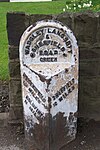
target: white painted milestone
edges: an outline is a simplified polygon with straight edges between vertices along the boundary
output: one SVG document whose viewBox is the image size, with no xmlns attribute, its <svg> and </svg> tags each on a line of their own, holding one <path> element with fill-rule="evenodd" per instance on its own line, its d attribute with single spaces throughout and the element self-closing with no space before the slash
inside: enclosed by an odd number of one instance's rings
<svg viewBox="0 0 100 150">
<path fill-rule="evenodd" d="M 71 30 L 59 22 L 51 20 L 43 21 L 37 22 L 35 26 L 32 25 L 26 29 L 22 36 L 20 43 L 20 50 L 19 48 L 20 56 L 22 84 L 23 102 L 25 119 L 26 121 L 31 120 L 31 125 L 34 127 L 35 124 L 39 124 L 41 120 L 45 119 L 47 114 L 51 114 L 52 118 L 55 118 L 61 112 L 66 119 L 66 126 L 69 126 L 69 135 L 67 136 L 72 136 L 72 133 L 75 132 L 73 136 L 76 134 L 76 128 L 72 131 L 73 126 L 77 122 L 77 118 L 75 115 L 77 111 L 78 105 L 78 49 L 77 42 Z M 71 125 L 69 120 L 69 118 L 73 118 Z"/>
</svg>

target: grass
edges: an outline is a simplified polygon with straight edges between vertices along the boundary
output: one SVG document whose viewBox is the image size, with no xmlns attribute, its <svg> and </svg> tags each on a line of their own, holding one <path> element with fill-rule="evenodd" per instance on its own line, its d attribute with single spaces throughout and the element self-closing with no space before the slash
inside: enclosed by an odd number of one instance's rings
<svg viewBox="0 0 100 150">
<path fill-rule="evenodd" d="M 0 78 L 1 80 L 5 80 L 9 79 L 8 61 L 8 42 L 7 38 L 6 23 L 6 13 L 10 11 L 14 11 L 23 12 L 34 14 L 56 14 L 62 12 L 62 10 L 64 6 L 65 3 L 63 2 L 60 3 L 56 2 L 50 2 L 34 3 L 10 3 L 4 2 L 6 3 L 2 2 L 4 3 L 0 3 Z"/>
<path fill-rule="evenodd" d="M 53 2 L 49 2 L 33 3 L 14 3 L 4 2 L 0 2 L 0 80 L 5 80 L 9 79 L 8 62 L 8 44 L 6 28 L 6 13 L 10 11 L 27 12 L 25 13 L 36 14 L 58 14 L 62 12 L 64 7 L 65 7 L 65 4 L 66 0 L 58 1 L 60 0 L 54 0 Z M 99 0 L 94 0 L 93 5 L 95 6 L 91 9 L 94 11 L 100 11 L 100 7 Z M 71 1 L 67 1 L 68 3 Z M 74 11 L 72 10 L 74 9 L 70 10 L 70 11 Z M 76 10 L 79 11 L 81 10 Z"/>
</svg>

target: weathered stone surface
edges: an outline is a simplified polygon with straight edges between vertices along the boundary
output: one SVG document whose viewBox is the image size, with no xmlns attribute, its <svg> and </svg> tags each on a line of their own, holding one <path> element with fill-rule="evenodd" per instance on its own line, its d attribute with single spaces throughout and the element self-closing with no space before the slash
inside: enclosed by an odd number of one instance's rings
<svg viewBox="0 0 100 150">
<path fill-rule="evenodd" d="M 98 60 L 92 61 L 93 60 L 89 60 L 85 61 L 80 61 L 79 72 L 81 77 L 82 76 L 98 76 L 99 74 L 99 69 L 100 65 L 99 67 L 99 61 Z"/>
<path fill-rule="evenodd" d="M 19 58 L 19 48 L 16 46 L 9 46 L 9 59 L 15 59 Z"/>
<path fill-rule="evenodd" d="M 64 23 L 62 24 L 64 24 L 69 27 L 69 28 L 73 30 L 73 14 L 71 13 L 64 13 L 57 15 L 53 15 L 53 19 L 54 18 L 59 21 L 62 22 Z"/>
<path fill-rule="evenodd" d="M 46 20 L 51 20 L 52 19 L 52 15 L 46 15 L 34 14 L 35 15 L 30 15 L 30 26 L 32 23 L 34 26 L 37 21 Z"/>
<path fill-rule="evenodd" d="M 18 60 L 14 60 L 9 62 L 9 67 L 10 77 L 20 77 L 20 62 Z"/>
<path fill-rule="evenodd" d="M 78 40 L 78 42 L 82 41 L 83 42 L 87 42 L 91 44 L 96 43 L 94 42 L 98 42 L 96 40 L 97 28 L 98 20 L 95 14 L 96 13 L 91 13 L 86 12 L 82 13 L 75 13 L 74 16 L 74 33 L 76 36 Z"/>
<path fill-rule="evenodd" d="M 78 83 L 78 47 L 76 43 L 76 40 L 71 30 L 57 21 L 53 21 L 49 20 L 50 21 L 41 21 L 37 23 L 35 27 L 31 26 L 25 31 L 21 39 L 20 44 L 20 57 L 22 81 L 23 97 L 24 116 L 26 133 L 27 133 L 27 137 L 31 142 L 33 146 L 29 145 L 28 149 L 31 150 L 35 149 L 44 150 L 58 150 L 66 144 L 74 139 L 77 131 L 76 130 L 77 118 L 76 113 L 77 115 L 77 111 L 78 89 L 77 91 Z M 71 52 L 66 51 L 67 48 Z M 38 48 L 36 48 L 38 42 Z M 35 36 L 35 38 L 32 37 Z"/>
<path fill-rule="evenodd" d="M 7 112 L 3 113 L 0 113 L 0 127 L 4 127 L 8 126 L 8 121 L 9 113 L 5 113 Z"/>
<path fill-rule="evenodd" d="M 100 112 L 100 77 L 95 77 L 95 78 L 88 76 L 90 77 L 84 77 L 80 76 L 79 83 L 79 118 L 80 116 L 82 117 L 90 119 L 99 120 L 100 120 L 100 116 L 98 115 Z"/>
<path fill-rule="evenodd" d="M 96 45 L 90 46 L 88 48 L 87 44 L 85 48 L 85 46 L 83 47 L 81 46 L 79 47 L 80 51 L 80 60 L 85 60 L 83 59 L 87 60 L 85 59 L 89 60 L 87 59 L 96 60 L 96 59 L 99 60 L 100 58 L 100 45 Z"/>
<path fill-rule="evenodd" d="M 19 123 L 20 119 L 21 121 L 23 117 L 23 108 L 19 106 L 14 107 L 16 106 L 11 106 L 10 109 L 9 118 L 9 122 L 12 123 Z"/>
<path fill-rule="evenodd" d="M 98 85 L 98 81 L 96 77 L 92 78 L 94 77 L 87 76 L 89 77 L 80 77 L 80 81 L 79 84 L 80 82 L 79 89 L 79 96 L 80 98 L 84 96 L 87 96 L 89 98 L 95 98 L 99 97 Z"/>
<path fill-rule="evenodd" d="M 97 42 L 100 43 L 100 12 L 98 12 L 97 15 L 98 20 L 97 31 L 97 36 L 96 39 L 97 37 Z"/>
<path fill-rule="evenodd" d="M 10 13 L 7 13 L 7 24 L 8 38 L 9 45 L 11 45 L 18 46 L 19 44 L 20 39 L 22 34 L 27 27 L 27 24 L 29 27 L 29 19 L 26 20 L 27 17 L 26 17 L 25 13 L 15 13 L 17 12 L 12 13 L 8 12 Z"/>
<path fill-rule="evenodd" d="M 82 98 L 78 100 L 80 100 L 79 107 L 79 117 L 83 117 L 89 119 L 100 120 L 100 116 L 97 114 L 100 114 L 100 101 L 99 103 L 100 98 L 90 98 L 86 96 L 82 96 L 84 97 L 80 97 Z"/>
<path fill-rule="evenodd" d="M 97 86 L 97 91 L 99 98 L 100 96 L 100 75 L 97 79 L 97 83 L 98 81 Z"/>
<path fill-rule="evenodd" d="M 22 103 L 21 88 L 21 81 L 18 79 L 19 80 L 15 79 L 11 79 L 9 85 L 10 90 L 9 91 L 9 95 L 10 105 L 9 116 L 9 120 L 10 122 L 11 120 L 12 124 L 15 119 L 18 123 L 18 120 L 23 118 L 23 110 Z"/>
<path fill-rule="evenodd" d="M 98 77 L 93 77 L 95 78 L 88 76 L 90 77 L 82 77 L 81 75 L 79 82 L 79 118 L 80 116 L 82 117 L 90 119 L 99 120 L 100 120 L 100 115 L 98 115 L 100 112 L 100 78 Z"/>
<path fill-rule="evenodd" d="M 22 106 L 22 100 L 21 87 L 21 83 L 20 79 L 11 79 L 9 84 L 10 90 L 9 91 L 9 95 L 10 105 L 13 105 L 14 108 L 14 104 L 16 108 L 16 105 Z"/>
</svg>

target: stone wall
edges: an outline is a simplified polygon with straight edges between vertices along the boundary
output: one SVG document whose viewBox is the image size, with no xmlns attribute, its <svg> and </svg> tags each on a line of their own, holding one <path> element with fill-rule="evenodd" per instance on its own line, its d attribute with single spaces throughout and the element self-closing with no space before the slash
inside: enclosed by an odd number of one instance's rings
<svg viewBox="0 0 100 150">
<path fill-rule="evenodd" d="M 73 32 L 78 42 L 79 50 L 79 117 L 82 117 L 90 119 L 100 120 L 100 89 L 100 13 L 85 12 L 83 13 L 65 13 L 57 15 L 29 15 L 22 13 L 15 13 L 17 12 L 12 13 L 8 12 L 10 13 L 7 13 L 7 30 L 8 34 L 9 50 L 9 63 L 10 79 L 9 88 L 10 110 L 10 121 L 18 121 L 23 118 L 23 111 L 21 93 L 21 86 L 19 56 L 19 43 L 21 36 L 24 31 L 29 25 L 33 24 L 38 21 L 46 19 L 50 19 L 57 20 L 68 26 Z"/>
<path fill-rule="evenodd" d="M 0 0 L 0 2 L 9 2 L 9 0 Z"/>
<path fill-rule="evenodd" d="M 9 0 L 0 0 L 0 2 L 9 2 Z"/>
</svg>

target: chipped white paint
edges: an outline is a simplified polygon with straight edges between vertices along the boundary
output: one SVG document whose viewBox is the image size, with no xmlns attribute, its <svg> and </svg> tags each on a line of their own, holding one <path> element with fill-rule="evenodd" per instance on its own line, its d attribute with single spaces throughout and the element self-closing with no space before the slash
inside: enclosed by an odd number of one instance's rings
<svg viewBox="0 0 100 150">
<path fill-rule="evenodd" d="M 23 100 L 25 119 L 31 121 L 30 125 L 31 124 L 34 125 L 35 123 L 39 124 L 40 120 L 45 118 L 46 114 L 50 113 L 53 119 L 56 115 L 62 112 L 66 118 L 66 125 L 67 127 L 68 125 L 70 137 L 72 135 L 71 131 L 74 125 L 74 123 L 77 119 L 74 115 L 77 111 L 77 106 L 78 106 L 77 102 L 78 98 L 78 48 L 76 40 L 71 30 L 67 27 L 58 22 L 52 21 L 53 20 L 49 20 L 47 21 L 43 21 L 37 22 L 35 26 L 32 25 L 26 29 L 26 30 L 23 34 L 20 43 L 20 58 L 21 68 L 22 84 Z M 74 117 L 73 125 L 70 121 L 69 121 L 72 116 Z M 75 131 L 75 132 L 73 136 L 75 136 L 76 130 Z"/>
</svg>

